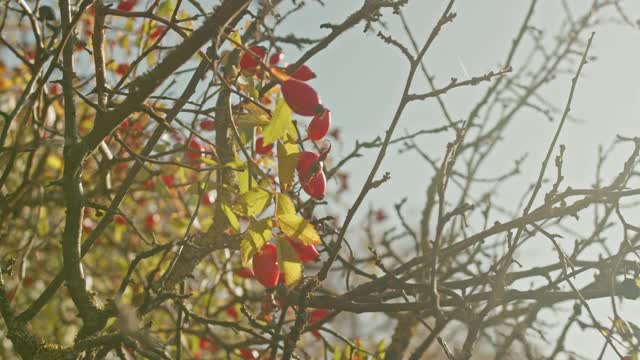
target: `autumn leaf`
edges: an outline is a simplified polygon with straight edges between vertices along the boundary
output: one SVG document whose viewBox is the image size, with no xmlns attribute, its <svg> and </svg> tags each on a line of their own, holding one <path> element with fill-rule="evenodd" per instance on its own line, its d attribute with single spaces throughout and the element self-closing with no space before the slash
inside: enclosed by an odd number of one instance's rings
<svg viewBox="0 0 640 360">
<path fill-rule="evenodd" d="M 296 211 L 295 206 L 292 201 L 287 195 L 282 193 L 278 193 L 277 196 L 277 201 L 276 216 L 291 214 L 296 214 Z"/>
<path fill-rule="evenodd" d="M 252 219 L 252 220 L 246 233 L 242 239 L 240 244 L 241 258 L 243 266 L 247 266 L 250 259 L 270 240 L 272 232 L 272 226 L 273 226 L 271 218 L 267 218 L 259 221 Z"/>
<path fill-rule="evenodd" d="M 276 214 L 280 230 L 289 237 L 304 245 L 317 244 L 321 243 L 319 236 L 312 224 L 296 213 L 294 204 L 287 195 L 282 194 L 278 194 Z"/>
<path fill-rule="evenodd" d="M 260 214 L 271 202 L 272 194 L 268 191 L 260 187 L 255 187 L 243 194 L 242 199 L 243 211 L 246 216 L 252 216 Z"/>
<path fill-rule="evenodd" d="M 232 47 L 237 48 L 235 49 L 240 49 L 242 44 L 242 39 L 240 33 L 237 31 L 236 31 L 229 35 L 229 39 Z"/>
<path fill-rule="evenodd" d="M 278 244 L 277 248 L 278 262 L 280 268 L 281 276 L 284 276 L 286 285 L 289 286 L 295 286 L 301 279 L 303 266 L 298 257 L 295 250 L 286 239 L 278 238 Z"/>
<path fill-rule="evenodd" d="M 294 183 L 295 170 L 298 162 L 298 158 L 299 150 L 297 145 L 278 142 L 277 144 L 278 172 L 281 191 L 288 191 Z"/>
<path fill-rule="evenodd" d="M 228 223 L 234 231 L 237 234 L 240 230 L 239 222 L 237 217 L 233 212 L 231 208 L 226 204 L 221 202 L 220 206 L 222 211 L 227 218 L 228 222 Z"/>
<path fill-rule="evenodd" d="M 269 124 L 264 128 L 263 133 L 264 143 L 271 143 L 284 137 L 292 121 L 291 110 L 282 97 L 277 102 L 276 107 Z"/>
</svg>

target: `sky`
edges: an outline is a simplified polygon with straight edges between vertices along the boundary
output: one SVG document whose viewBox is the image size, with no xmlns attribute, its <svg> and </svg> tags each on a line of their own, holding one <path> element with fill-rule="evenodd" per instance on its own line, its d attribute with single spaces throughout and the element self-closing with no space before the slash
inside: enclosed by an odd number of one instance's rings
<svg viewBox="0 0 640 360">
<path fill-rule="evenodd" d="M 624 25 L 610 24 L 597 27 L 590 54 L 594 59 L 587 64 L 579 81 L 570 114 L 581 120 L 567 122 L 558 143 L 566 145 L 564 183 L 575 188 L 590 188 L 593 184 L 599 145 L 609 146 L 617 135 L 640 136 L 638 121 L 640 111 L 640 31 Z M 341 129 L 344 141 L 332 150 L 337 154 L 350 152 L 356 139 L 367 140 L 384 135 L 398 104 L 409 66 L 399 51 L 384 43 L 372 33 L 364 34 L 362 25 L 345 34 L 307 63 L 319 75 L 312 83 L 332 112 L 333 124 Z M 457 0 L 454 7 L 457 18 L 443 30 L 425 58 L 426 66 L 441 85 L 453 76 L 461 80 L 499 69 L 529 6 L 529 0 Z M 529 154 L 520 174 L 495 192 L 500 204 L 512 208 L 522 196 L 522 190 L 534 181 L 559 120 L 557 115 L 552 123 L 536 113 L 524 111 L 510 127 L 506 139 L 481 173 L 481 178 L 503 173 L 522 155 Z M 407 196 L 406 214 L 416 214 L 415 229 L 424 203 L 426 188 L 432 174 L 427 164 L 412 153 L 398 154 L 398 148 L 391 148 L 378 173 L 391 172 L 391 180 L 369 194 L 361 209 L 360 216 L 370 207 L 384 207 L 391 213 L 392 204 Z M 362 5 L 363 0 L 325 0 L 325 7 L 310 0 L 308 8 L 285 22 L 280 31 L 321 38 L 326 32 L 318 26 L 327 22 L 338 23 Z M 419 43 L 424 42 L 448 1 L 414 1 L 403 10 Z M 434 100 L 411 105 L 403 115 L 395 134 L 442 126 L 446 122 Z M 456 120 L 464 118 L 486 88 L 486 84 L 476 87 L 455 90 L 443 97 Z M 563 14 L 560 1 L 540 1 L 531 24 L 551 35 L 558 31 Z M 349 163 L 351 191 L 342 202 L 350 204 L 363 184 L 378 152 L 364 151 L 365 156 Z M 592 358 L 601 351 L 603 337 L 595 332 L 583 333 L 576 331 L 567 343 L 569 348 Z M 544 87 L 543 94 L 562 109 L 566 101 L 571 83 L 568 74 Z M 533 266 L 554 261 L 558 258 L 545 246 L 533 247 L 517 258 L 526 266 Z M 417 142 L 426 152 L 440 158 L 446 143 L 454 138 L 450 131 L 441 135 L 418 138 Z M 605 181 L 614 177 L 631 150 L 629 146 L 621 146 L 604 168 Z M 398 19 L 388 11 L 384 13 L 389 28 L 384 32 L 409 45 Z M 620 2 L 633 22 L 640 17 L 640 2 L 626 0 Z M 622 306 L 622 314 L 639 323 L 640 305 L 626 302 Z M 611 311 L 608 300 L 596 302 L 594 309 L 604 323 Z M 591 1 L 567 1 L 577 14 L 582 12 Z M 422 78 L 413 84 L 414 93 L 430 90 Z M 296 59 L 299 52 L 293 48 L 285 49 L 289 60 Z M 626 213 L 628 219 L 638 219 L 638 213 Z M 337 189 L 337 184 L 330 183 L 329 191 Z M 575 72 L 577 62 L 568 69 Z M 580 222 L 570 223 L 579 228 Z M 516 58 L 516 66 L 523 58 Z"/>
</svg>

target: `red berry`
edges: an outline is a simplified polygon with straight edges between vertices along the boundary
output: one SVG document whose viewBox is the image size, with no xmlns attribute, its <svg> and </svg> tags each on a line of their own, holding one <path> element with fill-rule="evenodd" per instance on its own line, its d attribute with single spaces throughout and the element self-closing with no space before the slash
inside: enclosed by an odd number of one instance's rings
<svg viewBox="0 0 640 360">
<path fill-rule="evenodd" d="M 246 360 L 256 360 L 258 355 L 257 351 L 248 349 L 244 348 L 246 349 L 240 349 L 241 356 Z"/>
<path fill-rule="evenodd" d="M 189 141 L 188 146 L 188 150 L 186 155 L 188 159 L 192 161 L 196 161 L 204 156 L 203 151 L 204 153 L 204 146 L 198 142 L 195 138 L 193 138 Z"/>
<path fill-rule="evenodd" d="M 273 54 L 272 54 L 269 59 L 269 64 L 272 65 L 276 65 L 282 61 L 284 57 L 284 56 L 281 52 L 277 52 Z"/>
<path fill-rule="evenodd" d="M 49 94 L 52 96 L 56 96 L 61 93 L 61 87 L 59 84 L 55 84 L 49 84 L 48 87 Z"/>
<path fill-rule="evenodd" d="M 116 69 L 116 73 L 122 76 L 126 73 L 129 67 L 129 65 L 125 63 L 122 63 L 121 65 L 120 63 Z"/>
<path fill-rule="evenodd" d="M 23 286 L 26 287 L 30 287 L 33 283 L 34 282 L 33 278 L 29 277 L 25 277 L 23 280 Z"/>
<path fill-rule="evenodd" d="M 319 253 L 313 244 L 305 245 L 298 242 L 292 239 L 288 238 L 287 239 L 296 252 L 297 255 L 300 261 L 304 262 L 302 263 L 315 262 L 320 255 Z"/>
<path fill-rule="evenodd" d="M 293 78 L 302 81 L 307 81 L 316 78 L 316 74 L 306 65 L 303 64 L 295 71 L 290 75 Z M 292 68 L 292 65 L 291 65 L 286 69 L 289 70 Z"/>
<path fill-rule="evenodd" d="M 254 273 L 252 269 L 247 267 L 244 267 L 239 269 L 234 272 L 235 274 L 236 275 L 242 278 L 246 278 L 247 279 L 255 277 Z"/>
<path fill-rule="evenodd" d="M 159 26 L 155 28 L 155 29 L 149 36 L 151 40 L 155 40 L 156 39 L 162 35 L 167 31 L 167 27 L 165 26 Z"/>
<path fill-rule="evenodd" d="M 307 151 L 299 153 L 299 158 L 297 168 L 300 183 L 302 184 L 304 191 L 312 197 L 318 199 L 322 198 L 326 191 L 326 178 L 322 169 L 323 166 L 321 161 L 319 161 L 319 155 L 315 153 Z"/>
<path fill-rule="evenodd" d="M 149 214 L 145 220 L 145 226 L 148 231 L 154 231 L 156 227 L 160 220 L 160 219 L 159 215 L 154 213 L 155 214 Z"/>
<path fill-rule="evenodd" d="M 253 258 L 253 271 L 257 280 L 264 286 L 267 288 L 273 288 L 277 285 L 279 276 L 280 275 L 277 260 L 277 250 L 275 245 L 271 244 L 266 244 Z"/>
<path fill-rule="evenodd" d="M 225 311 L 230 317 L 237 321 L 238 319 L 239 321 L 239 315 L 236 309 L 233 305 L 226 307 Z"/>
<path fill-rule="evenodd" d="M 330 111 L 325 109 L 323 112 L 314 116 L 307 129 L 307 134 L 308 138 L 314 141 L 320 140 L 326 136 L 329 130 L 331 123 L 331 115 Z"/>
<path fill-rule="evenodd" d="M 210 343 L 206 338 L 202 337 L 199 340 L 199 347 L 200 349 L 204 349 L 209 347 Z"/>
<path fill-rule="evenodd" d="M 311 324 L 315 323 L 323 319 L 329 315 L 330 311 L 326 309 L 313 309 L 315 310 L 311 311 L 310 316 L 308 323 Z M 316 338 L 320 338 L 320 335 L 318 330 L 313 330 L 312 333 Z"/>
<path fill-rule="evenodd" d="M 147 189 L 154 189 L 155 187 L 155 182 L 152 178 L 145 181 L 144 186 Z"/>
<path fill-rule="evenodd" d="M 203 120 L 200 122 L 200 126 L 202 130 L 210 131 L 214 131 L 215 129 L 215 122 L 212 120 Z"/>
<path fill-rule="evenodd" d="M 271 154 L 273 146 L 273 143 L 268 144 L 265 146 L 264 142 L 264 138 L 261 137 L 256 140 L 255 149 L 256 153 L 262 155 L 267 155 Z"/>
<path fill-rule="evenodd" d="M 161 178 L 163 182 L 164 182 L 167 187 L 169 187 L 173 186 L 174 182 L 174 179 L 172 175 L 162 175 Z"/>
<path fill-rule="evenodd" d="M 246 52 L 244 52 L 241 57 L 239 63 L 240 69 L 250 71 L 256 68 L 260 63 L 260 61 L 250 54 Z M 266 54 L 266 49 L 262 46 L 252 46 L 247 49 L 256 56 L 263 60 Z"/>
<path fill-rule="evenodd" d="M 310 179 L 302 189 L 310 196 L 315 199 L 322 199 L 326 193 L 326 177 L 323 171 L 318 173 L 318 174 Z"/>
<path fill-rule="evenodd" d="M 387 215 L 383 209 L 378 209 L 375 214 L 376 221 L 378 222 L 382 222 L 386 220 L 388 216 Z"/>
<path fill-rule="evenodd" d="M 116 215 L 115 218 L 116 225 L 117 224 L 122 225 L 126 225 L 127 223 L 126 219 L 124 217 L 120 215 Z"/>
<path fill-rule="evenodd" d="M 212 191 L 205 193 L 202 198 L 201 203 L 203 205 L 212 205 L 215 201 L 215 193 Z"/>
<path fill-rule="evenodd" d="M 286 102 L 292 110 L 294 112 L 303 116 L 312 116 L 322 111 L 321 100 L 315 90 L 311 86 L 304 82 L 291 78 L 290 78 L 281 84 L 281 91 Z"/>
<path fill-rule="evenodd" d="M 137 0 L 121 0 L 119 4 L 118 5 L 117 9 L 123 11 L 131 11 L 136 4 L 137 4 Z"/>
<path fill-rule="evenodd" d="M 297 168 L 299 175 L 301 179 L 306 177 L 311 176 L 321 170 L 322 164 L 319 160 L 319 156 L 317 153 L 309 151 L 304 151 L 299 153 Z M 313 166 L 319 167 L 316 169 L 311 169 L 311 168 Z M 309 172 L 310 168 L 312 172 Z"/>
</svg>

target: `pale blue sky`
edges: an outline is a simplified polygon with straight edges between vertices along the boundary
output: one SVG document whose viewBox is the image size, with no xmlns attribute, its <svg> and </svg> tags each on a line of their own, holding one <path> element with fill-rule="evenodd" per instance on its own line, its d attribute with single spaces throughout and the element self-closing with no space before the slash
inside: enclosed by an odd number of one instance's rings
<svg viewBox="0 0 640 360">
<path fill-rule="evenodd" d="M 591 53 L 598 60 L 588 63 L 578 85 L 571 114 L 586 121 L 580 123 L 568 122 L 558 143 L 567 145 L 565 157 L 565 185 L 586 188 L 593 184 L 598 144 L 609 145 L 617 135 L 640 136 L 640 31 L 620 25 L 608 25 L 597 28 Z M 342 150 L 346 152 L 352 149 L 355 139 L 368 140 L 384 133 L 396 108 L 408 67 L 401 54 L 372 34 L 363 34 L 360 26 L 341 37 L 327 49 L 316 56 L 308 63 L 319 76 L 313 83 L 332 112 L 334 124 L 342 129 L 345 141 Z M 454 8 L 458 15 L 454 23 L 447 25 L 426 56 L 427 67 L 444 83 L 451 77 L 463 79 L 498 69 L 506 54 L 529 5 L 529 0 L 458 0 Z M 523 111 L 509 129 L 508 138 L 490 159 L 480 176 L 502 175 L 523 153 L 530 153 L 520 176 L 506 183 L 496 194 L 499 204 L 512 207 L 522 197 L 522 191 L 535 179 L 559 117 L 552 123 L 532 111 Z M 370 203 L 392 209 L 390 199 L 396 202 L 404 196 L 410 199 L 405 211 L 416 215 L 412 225 L 417 226 L 425 197 L 425 190 L 432 173 L 427 165 L 414 154 L 397 155 L 397 148 L 390 151 L 379 172 L 391 171 L 392 180 L 370 194 L 361 214 L 365 213 Z M 326 22 L 340 22 L 361 5 L 363 0 L 325 0 L 326 8 L 309 1 L 310 7 L 285 23 L 281 30 L 317 38 L 327 33 L 318 26 Z M 404 11 L 419 42 L 423 42 L 445 5 L 447 1 L 411 1 Z M 434 100 L 410 106 L 403 117 L 396 133 L 440 126 L 446 123 Z M 540 1 L 531 23 L 551 35 L 558 31 L 563 14 L 560 1 Z M 444 98 L 454 118 L 460 119 L 466 116 L 487 86 L 460 89 L 448 94 Z M 567 343 L 568 347 L 590 358 L 595 358 L 603 343 L 603 337 L 595 332 L 581 333 L 576 330 Z M 354 191 L 343 202 L 349 204 L 359 190 L 373 162 L 373 150 L 366 156 L 352 162 L 349 167 L 352 174 L 350 185 Z M 562 76 L 550 85 L 543 88 L 543 93 L 559 107 L 564 106 L 570 87 L 570 76 Z M 526 266 L 546 264 L 558 258 L 549 251 L 548 244 L 527 249 L 518 259 Z M 446 142 L 452 140 L 452 134 L 419 138 L 418 143 L 434 157 L 440 158 Z M 605 180 L 614 177 L 631 149 L 623 147 L 612 158 L 607 167 Z M 388 10 L 385 15 L 390 27 L 386 32 L 408 44 L 398 20 Z M 623 313 L 640 323 L 640 304 L 627 301 L 622 305 Z M 640 3 L 633 1 L 621 1 L 633 21 L 640 18 Z M 609 299 L 597 302 L 598 315 L 605 324 L 610 312 Z M 591 1 L 567 1 L 577 10 L 583 11 Z M 413 86 L 416 92 L 428 89 L 422 79 Z M 590 218 L 584 223 L 567 221 L 576 229 L 589 225 Z M 296 59 L 297 50 L 290 48 L 288 60 Z M 638 213 L 626 213 L 630 221 L 638 219 Z M 333 182 L 328 190 L 337 188 Z M 522 60 L 516 57 L 515 66 Z M 583 40 L 587 40 L 588 33 L 584 33 Z M 608 354 L 605 359 L 614 358 Z"/>
</svg>

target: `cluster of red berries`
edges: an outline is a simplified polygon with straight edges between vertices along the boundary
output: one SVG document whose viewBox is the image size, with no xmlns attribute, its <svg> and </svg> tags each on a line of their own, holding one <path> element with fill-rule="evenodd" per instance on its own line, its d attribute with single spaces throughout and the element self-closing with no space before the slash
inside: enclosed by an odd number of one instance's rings
<svg viewBox="0 0 640 360">
<path fill-rule="evenodd" d="M 307 139 L 314 141 L 322 140 L 328 134 L 331 123 L 331 112 L 323 106 L 319 95 L 306 81 L 313 79 L 317 76 L 308 66 L 303 64 L 293 72 L 291 66 L 281 67 L 291 74 L 280 80 L 281 91 L 284 99 L 293 112 L 302 116 L 313 116 L 307 128 Z M 300 152 L 297 168 L 299 179 L 304 191 L 313 198 L 320 199 L 326 194 L 326 176 L 324 175 L 322 161 L 317 153 L 308 151 Z M 257 73 L 257 70 L 268 54 L 263 46 L 253 46 L 248 48 L 248 52 L 243 53 L 239 62 L 240 70 L 252 74 Z M 263 144 L 263 137 L 256 140 L 256 153 L 261 154 L 270 154 L 274 144 Z M 276 66 L 281 62 L 283 57 L 282 53 L 278 52 L 269 56 L 268 66 Z"/>
<path fill-rule="evenodd" d="M 236 271 L 236 275 L 245 278 L 254 278 L 266 288 L 274 288 L 279 283 L 284 282 L 284 276 L 281 276 L 278 265 L 277 256 L 277 247 L 273 244 L 269 243 L 262 247 L 260 251 L 253 256 L 253 269 L 245 268 Z M 313 244 L 305 245 L 291 239 L 287 239 L 290 245 L 292 246 L 301 262 L 306 263 L 314 262 L 319 258 L 319 253 Z"/>
</svg>

